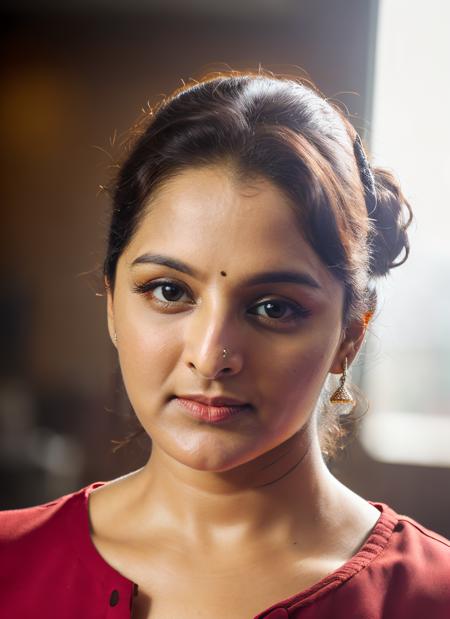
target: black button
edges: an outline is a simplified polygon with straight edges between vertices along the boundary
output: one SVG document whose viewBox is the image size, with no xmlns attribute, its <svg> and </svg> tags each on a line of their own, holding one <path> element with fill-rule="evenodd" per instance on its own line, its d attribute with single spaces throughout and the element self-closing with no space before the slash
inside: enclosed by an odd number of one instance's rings
<svg viewBox="0 0 450 619">
<path fill-rule="evenodd" d="M 111 593 L 109 601 L 110 606 L 112 607 L 116 606 L 119 602 L 119 593 L 117 590 L 113 590 Z"/>
</svg>

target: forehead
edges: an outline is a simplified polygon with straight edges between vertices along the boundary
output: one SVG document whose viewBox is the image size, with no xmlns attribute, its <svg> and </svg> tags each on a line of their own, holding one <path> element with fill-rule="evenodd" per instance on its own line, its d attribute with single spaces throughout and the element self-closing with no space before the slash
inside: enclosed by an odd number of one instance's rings
<svg viewBox="0 0 450 619">
<path fill-rule="evenodd" d="M 134 237 L 125 252 L 125 260 L 130 263 L 141 253 L 148 252 L 167 254 L 190 262 L 201 270 L 225 270 L 231 274 L 246 273 L 263 269 L 299 267 L 306 270 L 322 284 L 337 283 L 303 235 L 292 204 L 282 191 L 265 178 L 238 178 L 230 167 L 217 165 L 209 167 L 187 169 L 165 182 L 153 196 L 142 219 Z"/>
</svg>

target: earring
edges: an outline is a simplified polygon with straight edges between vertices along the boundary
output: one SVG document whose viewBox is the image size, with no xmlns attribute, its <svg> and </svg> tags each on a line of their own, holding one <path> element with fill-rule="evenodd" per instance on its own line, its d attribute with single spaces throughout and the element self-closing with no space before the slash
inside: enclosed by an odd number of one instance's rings
<svg viewBox="0 0 450 619">
<path fill-rule="evenodd" d="M 336 391 L 331 395 L 330 399 L 330 403 L 335 404 L 354 404 L 355 402 L 350 392 L 345 385 L 347 376 L 348 366 L 347 361 L 347 357 L 345 357 L 343 370 L 342 374 L 340 378 L 340 384 Z"/>
<path fill-rule="evenodd" d="M 117 344 L 117 336 L 116 332 L 114 332 L 113 337 L 113 341 L 116 346 Z"/>
<path fill-rule="evenodd" d="M 224 348 L 222 353 L 222 357 L 225 359 L 226 358 L 228 353 L 226 349 Z"/>
</svg>

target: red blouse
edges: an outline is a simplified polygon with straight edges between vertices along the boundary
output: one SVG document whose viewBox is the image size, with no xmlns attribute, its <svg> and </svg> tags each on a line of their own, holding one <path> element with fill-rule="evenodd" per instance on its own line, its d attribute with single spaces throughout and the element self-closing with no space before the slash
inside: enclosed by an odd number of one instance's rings
<svg viewBox="0 0 450 619">
<path fill-rule="evenodd" d="M 135 585 L 105 562 L 92 543 L 89 530 L 88 501 L 89 492 L 105 482 L 99 482 L 43 505 L 24 509 L 0 512 L 0 616 L 10 619 L 130 619 Z M 372 503 L 382 513 L 363 547 L 344 565 L 312 586 L 292 597 L 278 602 L 259 614 L 253 619 L 450 619 L 450 542 L 407 517 L 398 515 L 386 504 Z"/>
</svg>

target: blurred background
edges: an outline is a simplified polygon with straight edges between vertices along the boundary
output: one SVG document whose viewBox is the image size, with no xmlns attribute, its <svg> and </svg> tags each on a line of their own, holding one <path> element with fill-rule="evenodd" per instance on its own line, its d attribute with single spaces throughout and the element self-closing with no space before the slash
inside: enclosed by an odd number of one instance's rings
<svg viewBox="0 0 450 619">
<path fill-rule="evenodd" d="M 450 191 L 449 118 L 450 5 L 444 0 L 395 0 L 69 0 L 65 2 L 8 0 L 2 2 L 2 66 L 0 100 L 2 198 L 0 260 L 0 509 L 32 505 L 75 490 L 95 480 L 107 480 L 140 466 L 145 460 L 145 445 L 136 444 L 113 453 L 113 441 L 122 439 L 128 431 L 126 399 L 122 389 L 114 351 L 107 334 L 101 281 L 96 272 L 102 261 L 109 202 L 101 187 L 110 180 L 116 143 L 148 103 L 153 104 L 182 83 L 214 69 L 264 69 L 311 78 L 326 95 L 348 109 L 352 121 L 371 148 L 375 162 L 384 164 L 398 175 L 416 212 L 410 261 L 380 287 L 381 306 L 353 375 L 371 403 L 359 436 L 333 466 L 335 474 L 363 497 L 384 502 L 450 538 Z"/>
</svg>

